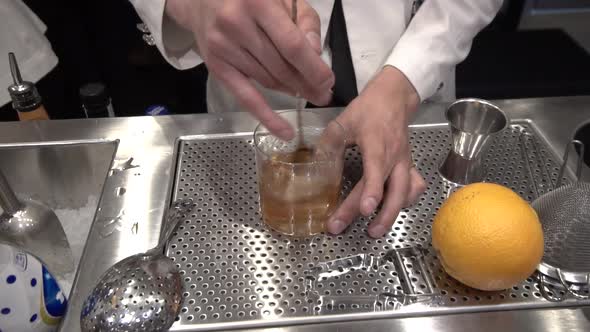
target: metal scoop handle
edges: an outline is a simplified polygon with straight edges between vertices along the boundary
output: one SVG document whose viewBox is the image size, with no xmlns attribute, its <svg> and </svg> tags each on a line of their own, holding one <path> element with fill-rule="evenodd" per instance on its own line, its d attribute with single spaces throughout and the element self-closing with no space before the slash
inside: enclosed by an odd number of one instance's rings
<svg viewBox="0 0 590 332">
<path fill-rule="evenodd" d="M 22 205 L 18 199 L 14 192 L 11 188 L 6 178 L 0 169 L 0 206 L 3 210 L 5 214 L 12 216 L 17 212 L 22 209 Z"/>
<path fill-rule="evenodd" d="M 182 199 L 175 201 L 169 209 L 166 216 L 164 220 L 164 228 L 157 246 L 153 249 L 159 252 L 163 251 L 164 247 L 168 243 L 184 216 L 189 213 L 193 210 L 196 204 L 192 200 L 188 199 Z"/>
</svg>

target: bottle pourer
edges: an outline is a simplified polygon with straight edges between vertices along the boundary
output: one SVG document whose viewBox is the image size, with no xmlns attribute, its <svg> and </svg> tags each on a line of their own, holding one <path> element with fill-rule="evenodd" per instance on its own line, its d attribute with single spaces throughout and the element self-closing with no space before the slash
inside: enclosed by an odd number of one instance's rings
<svg viewBox="0 0 590 332">
<path fill-rule="evenodd" d="M 23 80 L 14 53 L 10 52 L 9 57 L 10 68 L 13 80 L 14 83 L 7 88 L 13 102 L 13 108 L 18 112 L 29 112 L 39 108 L 42 104 L 42 99 L 34 83 Z"/>
</svg>

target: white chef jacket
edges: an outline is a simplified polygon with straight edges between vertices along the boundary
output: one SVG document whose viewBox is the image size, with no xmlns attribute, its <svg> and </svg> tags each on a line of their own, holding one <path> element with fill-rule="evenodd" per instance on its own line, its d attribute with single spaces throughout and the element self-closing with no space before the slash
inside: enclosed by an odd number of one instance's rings
<svg viewBox="0 0 590 332">
<path fill-rule="evenodd" d="M 414 0 L 342 0 L 349 41 L 359 94 L 372 77 L 385 65 L 391 65 L 402 71 L 416 89 L 422 101 L 429 100 L 447 101 L 455 99 L 455 66 L 467 56 L 474 36 L 492 20 L 502 5 L 502 0 L 426 0 L 415 15 L 411 17 Z M 169 63 L 179 69 L 188 69 L 203 62 L 195 51 L 194 40 L 190 33 L 174 24 L 164 13 L 165 0 L 130 0 L 149 29 L 157 47 Z M 240 110 L 235 100 L 211 75 L 207 85 L 208 108 L 210 112 Z M 321 57 L 330 65 L 329 51 L 326 34 L 335 0 L 307 0 L 318 13 L 321 20 L 321 39 L 324 50 Z M 295 98 L 258 86 L 274 110 L 294 108 Z"/>
<path fill-rule="evenodd" d="M 23 80 L 30 81 L 36 83 L 54 68 L 58 64 L 58 59 L 51 47 L 50 43 L 45 36 L 46 26 L 21 0 L 2 0 L 0 3 L 0 107 L 11 101 L 7 89 L 13 82 L 10 70 L 8 56 L 8 52 L 14 52 L 20 69 Z"/>
</svg>

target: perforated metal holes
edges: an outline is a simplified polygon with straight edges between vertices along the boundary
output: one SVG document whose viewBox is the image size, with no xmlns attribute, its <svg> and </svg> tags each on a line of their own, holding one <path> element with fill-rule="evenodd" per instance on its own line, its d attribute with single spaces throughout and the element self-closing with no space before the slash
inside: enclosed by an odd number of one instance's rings
<svg viewBox="0 0 590 332">
<path fill-rule="evenodd" d="M 173 267 L 172 262 L 165 260 L 154 260 L 153 256 L 131 256 L 112 267 L 104 276 L 85 302 L 82 311 L 81 328 L 85 331 L 129 331 L 152 331 L 159 330 L 163 326 L 170 326 L 173 322 L 176 309 L 181 304 L 181 299 L 176 289 L 180 282 L 178 275 L 171 274 L 156 277 L 152 271 L 168 270 Z"/>
<path fill-rule="evenodd" d="M 305 271 L 319 262 L 341 258 L 362 253 L 382 255 L 389 249 L 415 245 L 424 247 L 430 253 L 424 258 L 433 275 L 436 286 L 443 295 L 440 307 L 425 307 L 425 311 L 431 312 L 450 307 L 468 311 L 486 310 L 500 303 L 521 307 L 547 306 L 532 278 L 504 292 L 485 293 L 466 288 L 445 273 L 430 246 L 432 217 L 452 189 L 438 177 L 437 169 L 450 148 L 450 136 L 447 127 L 433 128 L 414 128 L 411 133 L 414 161 L 428 184 L 428 189 L 416 205 L 403 210 L 398 217 L 391 231 L 383 239 L 372 239 L 366 233 L 366 225 L 370 218 L 360 218 L 341 236 L 322 235 L 309 239 L 292 239 L 269 231 L 262 224 L 258 210 L 258 198 L 254 154 L 248 138 L 197 139 L 181 142 L 175 193 L 175 198 L 192 197 L 197 204 L 196 212 L 179 229 L 167 251 L 181 270 L 185 284 L 184 305 L 177 323 L 182 325 L 221 324 L 228 322 L 248 322 L 255 325 L 271 318 L 320 316 L 324 314 L 317 305 L 305 297 Z M 535 197 L 520 148 L 519 130 L 521 126 L 516 125 L 496 138 L 487 157 L 488 180 L 509 186 L 530 202 Z M 350 294 L 368 294 L 402 288 L 399 279 L 394 270 L 377 272 L 361 271 L 340 276 L 337 282 L 324 283 L 321 287 L 325 295 Z M 361 175 L 361 158 L 357 149 L 347 151 L 344 190 L 348 192 Z M 545 150 L 543 144 L 537 140 L 542 156 L 538 159 L 547 162 L 552 177 L 557 176 L 557 164 Z M 419 292 L 424 285 L 418 271 L 412 270 L 412 261 L 406 261 L 413 283 Z M 374 308 L 355 308 L 354 312 L 361 314 Z M 536 168 L 535 175 L 541 176 L 545 173 Z M 403 315 L 403 311 L 392 311 L 392 315 Z M 342 313 L 336 307 L 330 314 Z M 552 181 L 556 179 L 539 179 L 539 181 Z"/>
</svg>

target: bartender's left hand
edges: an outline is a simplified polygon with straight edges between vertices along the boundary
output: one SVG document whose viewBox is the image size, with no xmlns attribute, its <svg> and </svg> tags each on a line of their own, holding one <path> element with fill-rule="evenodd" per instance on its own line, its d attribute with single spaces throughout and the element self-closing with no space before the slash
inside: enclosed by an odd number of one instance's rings
<svg viewBox="0 0 590 332">
<path fill-rule="evenodd" d="M 363 176 L 328 222 L 328 232 L 338 234 L 345 230 L 359 214 L 370 216 L 381 204 L 381 210 L 368 227 L 368 232 L 371 237 L 378 238 L 389 232 L 401 209 L 414 204 L 426 188 L 425 181 L 413 165 L 408 134 L 408 126 L 412 115 L 418 108 L 419 98 L 415 89 L 402 72 L 391 66 L 386 66 L 366 87 L 361 93 L 336 120 L 346 129 L 352 144 L 357 144 L 361 150 L 363 161 Z"/>
</svg>

